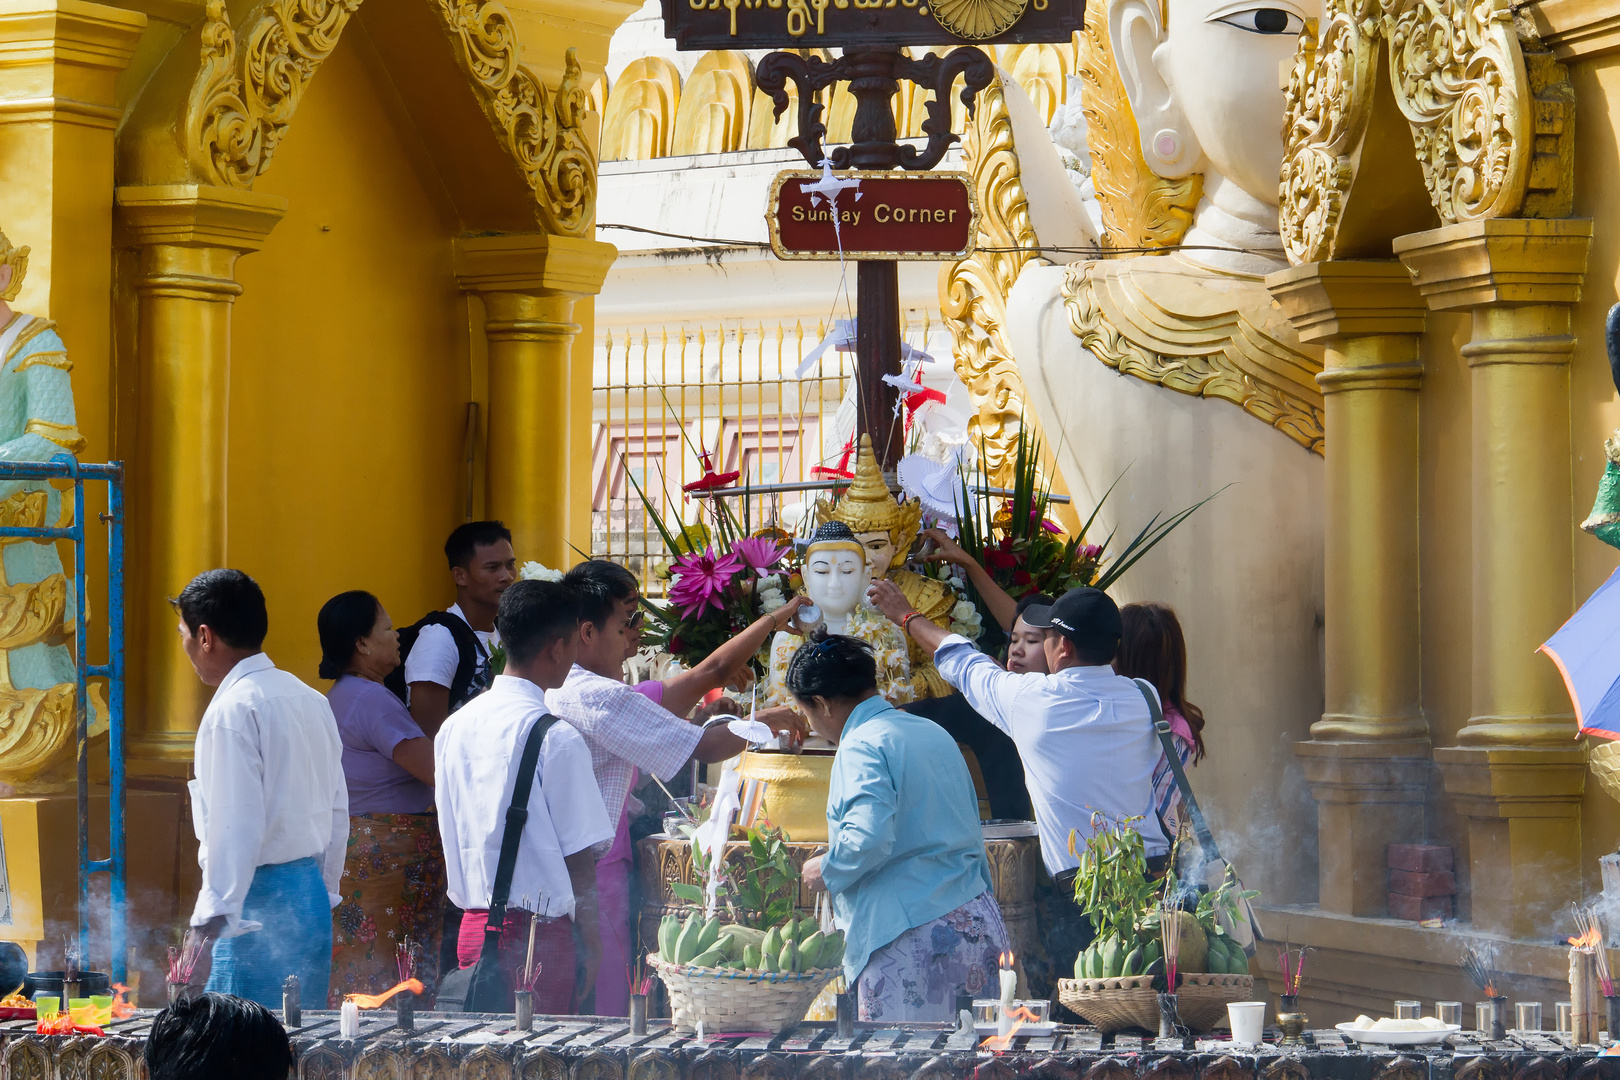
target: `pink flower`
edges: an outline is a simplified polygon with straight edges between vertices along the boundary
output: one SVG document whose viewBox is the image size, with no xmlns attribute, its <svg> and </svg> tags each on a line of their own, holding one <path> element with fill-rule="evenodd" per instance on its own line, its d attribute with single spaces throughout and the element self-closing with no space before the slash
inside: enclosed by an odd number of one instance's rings
<svg viewBox="0 0 1620 1080">
<path fill-rule="evenodd" d="M 1062 527 L 1048 519 L 1042 519 L 1041 524 L 1042 528 L 1048 532 L 1054 534 L 1061 535 L 1063 531 Z"/>
<path fill-rule="evenodd" d="M 1101 555 L 1102 549 L 1100 545 L 1090 544 L 1080 546 L 1079 555 L 1082 559 L 1088 560 L 1097 558 Z"/>
<path fill-rule="evenodd" d="M 741 558 L 748 567 L 758 571 L 768 570 L 777 564 L 789 549 L 765 537 L 749 537 L 736 541 L 732 546 L 732 555 Z"/>
<path fill-rule="evenodd" d="M 677 558 L 671 568 L 672 584 L 668 592 L 668 599 L 680 610 L 683 617 L 695 617 L 711 606 L 718 611 L 724 611 L 724 605 L 720 598 L 725 589 L 743 568 L 743 561 L 735 554 L 716 556 L 712 547 L 706 547 L 702 554 L 693 553 Z"/>
</svg>

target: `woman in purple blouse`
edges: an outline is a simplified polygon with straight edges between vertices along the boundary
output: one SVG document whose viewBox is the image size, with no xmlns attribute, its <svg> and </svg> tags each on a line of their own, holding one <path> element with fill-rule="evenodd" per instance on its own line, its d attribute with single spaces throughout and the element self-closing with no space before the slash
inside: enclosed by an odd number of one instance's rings
<svg viewBox="0 0 1620 1080">
<path fill-rule="evenodd" d="M 338 726 L 351 815 L 348 852 L 334 919 L 334 959 L 327 1007 L 337 1008 L 347 993 L 381 993 L 397 981 L 397 948 L 409 938 L 418 977 L 426 987 L 426 1005 L 431 1005 L 435 991 L 445 883 L 444 861 L 433 805 L 433 746 L 404 705 L 382 682 L 400 663 L 397 632 L 375 595 L 358 590 L 339 594 L 324 605 L 316 619 L 322 648 L 319 677 L 336 681 L 327 696 Z"/>
</svg>

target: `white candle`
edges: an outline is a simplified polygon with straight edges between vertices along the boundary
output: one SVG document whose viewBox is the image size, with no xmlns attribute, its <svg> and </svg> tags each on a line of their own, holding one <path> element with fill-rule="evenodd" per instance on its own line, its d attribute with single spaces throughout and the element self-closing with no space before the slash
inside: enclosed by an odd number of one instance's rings
<svg viewBox="0 0 1620 1080">
<path fill-rule="evenodd" d="M 1014 1004 L 1016 992 L 1017 978 L 1016 971 L 1011 968 L 1004 968 L 999 971 L 1000 983 L 1000 1001 L 1004 1007 L 1010 1007 Z"/>
<path fill-rule="evenodd" d="M 351 1040 L 357 1038 L 359 1033 L 359 1007 L 354 1001 L 344 1001 L 341 1007 L 340 1014 L 340 1039 Z"/>
</svg>

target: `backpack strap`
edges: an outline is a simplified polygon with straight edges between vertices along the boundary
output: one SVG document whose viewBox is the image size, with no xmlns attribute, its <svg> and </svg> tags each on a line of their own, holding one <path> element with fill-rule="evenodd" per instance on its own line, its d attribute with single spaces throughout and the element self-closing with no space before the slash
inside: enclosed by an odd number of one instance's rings
<svg viewBox="0 0 1620 1080">
<path fill-rule="evenodd" d="M 1134 681 L 1147 703 L 1154 727 L 1171 770 L 1184 807 L 1186 807 L 1196 837 L 1207 858 L 1221 859 L 1217 844 L 1192 791 L 1173 740 L 1171 727 L 1164 718 L 1157 695 L 1150 683 L 1137 677 Z"/>
<path fill-rule="evenodd" d="M 511 803 L 507 808 L 501 846 L 488 913 L 485 949 L 489 948 L 491 934 L 497 942 L 503 924 L 521 838 L 529 814 L 528 804 L 542 743 L 558 717 L 544 713 L 536 722 L 526 738 L 520 760 Z"/>
<path fill-rule="evenodd" d="M 478 636 L 464 620 L 446 611 L 431 611 L 414 623 L 399 630 L 400 665 L 384 679 L 384 685 L 404 703 L 408 704 L 409 691 L 405 678 L 406 661 L 424 629 L 430 626 L 441 626 L 450 633 L 458 655 L 457 666 L 449 689 L 450 712 L 454 711 L 472 696 L 470 691 L 478 673 L 480 659 L 487 660 L 487 655 Z"/>
</svg>

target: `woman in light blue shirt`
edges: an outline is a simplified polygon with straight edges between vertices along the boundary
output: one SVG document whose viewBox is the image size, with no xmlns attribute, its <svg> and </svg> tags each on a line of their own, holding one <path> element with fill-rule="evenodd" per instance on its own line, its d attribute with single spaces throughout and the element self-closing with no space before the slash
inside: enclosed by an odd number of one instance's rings
<svg viewBox="0 0 1620 1080">
<path fill-rule="evenodd" d="M 805 884 L 831 893 L 837 923 L 846 933 L 845 975 L 858 992 L 859 1018 L 864 1021 L 910 1022 L 951 1020 L 957 994 L 994 995 L 999 955 L 1008 948 L 1006 930 L 993 894 L 972 780 L 956 743 L 934 722 L 897 710 L 877 693 L 875 662 L 869 647 L 857 638 L 833 635 L 811 640 L 797 651 L 788 667 L 785 685 L 817 734 L 837 744 L 828 800 L 828 853 L 804 864 Z"/>
</svg>

